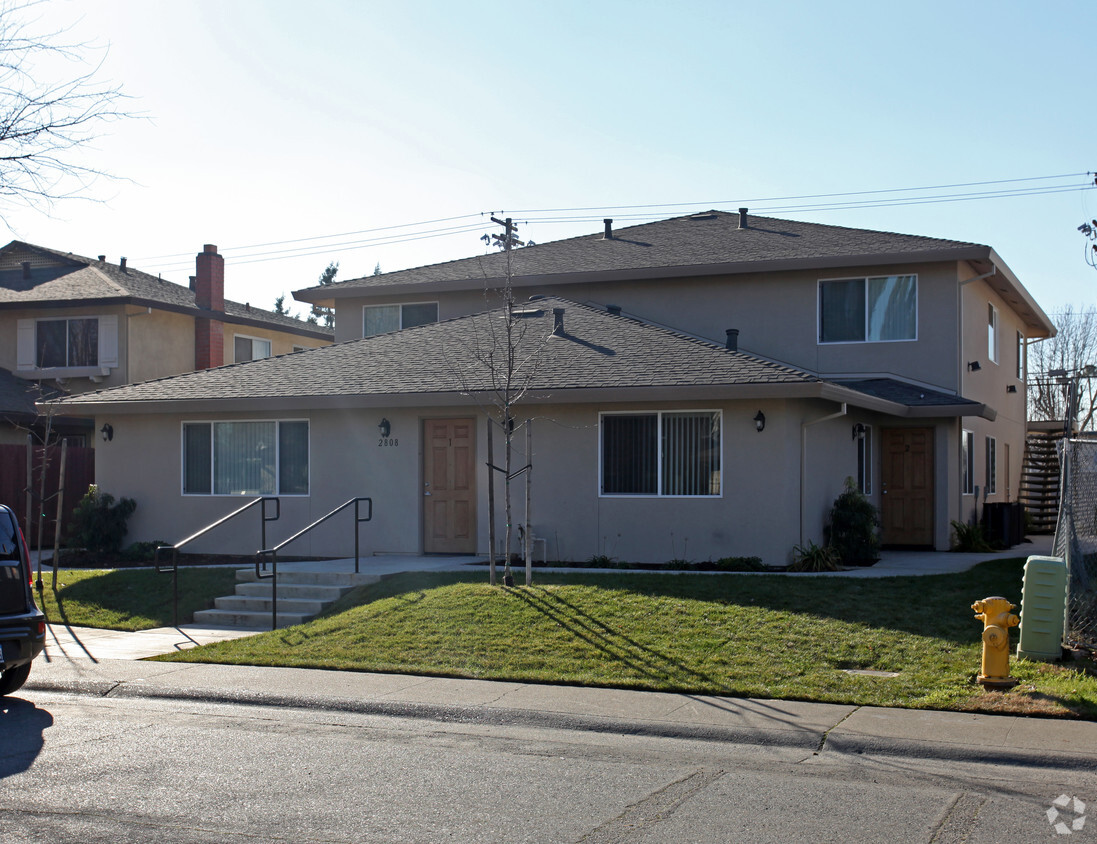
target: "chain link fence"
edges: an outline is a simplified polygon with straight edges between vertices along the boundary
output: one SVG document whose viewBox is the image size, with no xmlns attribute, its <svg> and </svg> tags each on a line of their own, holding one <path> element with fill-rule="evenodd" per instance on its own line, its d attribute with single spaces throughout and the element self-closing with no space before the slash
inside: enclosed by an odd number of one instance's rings
<svg viewBox="0 0 1097 844">
<path fill-rule="evenodd" d="M 1061 498 L 1053 554 L 1066 558 L 1068 567 L 1068 594 L 1065 637 L 1068 642 L 1097 649 L 1097 442 L 1065 439 L 1058 443 L 1058 454 L 1062 473 Z"/>
</svg>

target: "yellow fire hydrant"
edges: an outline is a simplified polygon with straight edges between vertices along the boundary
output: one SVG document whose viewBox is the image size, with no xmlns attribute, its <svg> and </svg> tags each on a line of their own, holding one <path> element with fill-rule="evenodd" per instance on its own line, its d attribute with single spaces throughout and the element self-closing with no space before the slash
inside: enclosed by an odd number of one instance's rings
<svg viewBox="0 0 1097 844">
<path fill-rule="evenodd" d="M 973 603 L 972 608 L 976 613 L 976 618 L 984 622 L 981 672 L 976 679 L 984 688 L 1005 689 L 1015 686 L 1018 681 L 1009 676 L 1009 628 L 1018 625 L 1019 617 L 1012 612 L 1017 607 L 1002 597 L 989 597 Z"/>
</svg>

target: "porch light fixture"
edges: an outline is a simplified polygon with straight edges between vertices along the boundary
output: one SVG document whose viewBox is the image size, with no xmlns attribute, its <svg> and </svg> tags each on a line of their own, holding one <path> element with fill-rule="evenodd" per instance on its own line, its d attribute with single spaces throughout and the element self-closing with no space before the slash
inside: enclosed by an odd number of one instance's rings
<svg viewBox="0 0 1097 844">
<path fill-rule="evenodd" d="M 967 366 L 969 371 L 974 372 L 981 370 L 981 366 L 980 361 L 976 360 L 968 363 Z"/>
<path fill-rule="evenodd" d="M 852 440 L 864 440 L 866 433 L 866 428 L 863 423 L 857 422 L 852 428 Z"/>
<path fill-rule="evenodd" d="M 378 426 L 382 438 L 388 438 L 391 430 L 391 425 L 388 419 L 383 417 Z"/>
<path fill-rule="evenodd" d="M 113 428 L 111 424 L 105 423 L 100 430 L 101 435 L 104 442 L 112 441 L 113 437 Z"/>
<path fill-rule="evenodd" d="M 759 433 L 763 431 L 766 423 L 766 418 L 763 412 L 760 409 L 753 418 L 756 428 Z"/>
</svg>

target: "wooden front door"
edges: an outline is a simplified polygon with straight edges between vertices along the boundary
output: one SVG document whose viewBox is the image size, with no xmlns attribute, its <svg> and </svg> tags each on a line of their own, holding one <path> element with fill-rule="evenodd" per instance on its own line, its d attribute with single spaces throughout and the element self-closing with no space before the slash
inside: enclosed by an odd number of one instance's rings
<svg viewBox="0 0 1097 844">
<path fill-rule="evenodd" d="M 882 430 L 882 478 L 881 537 L 883 545 L 918 546 L 933 546 L 934 538 L 933 511 L 934 507 L 933 428 L 891 428 Z"/>
<path fill-rule="evenodd" d="M 476 550 L 475 447 L 475 419 L 433 419 L 424 421 L 423 497 L 424 505 L 424 552 L 431 553 L 473 554 Z"/>
</svg>

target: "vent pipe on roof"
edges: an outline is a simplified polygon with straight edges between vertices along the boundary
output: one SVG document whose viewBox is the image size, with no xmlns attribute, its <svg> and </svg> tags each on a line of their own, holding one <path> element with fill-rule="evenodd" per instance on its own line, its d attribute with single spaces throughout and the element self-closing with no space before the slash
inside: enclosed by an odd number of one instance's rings
<svg viewBox="0 0 1097 844">
<path fill-rule="evenodd" d="M 106 254 L 102 254 L 98 256 L 98 261 L 101 262 L 105 262 L 106 260 Z"/>
<path fill-rule="evenodd" d="M 739 214 L 739 228 L 742 229 L 748 228 L 747 216 L 748 212 L 748 208 L 744 207 L 738 208 Z"/>
<path fill-rule="evenodd" d="M 613 220 L 607 217 L 604 221 L 605 230 L 604 228 L 604 239 L 613 239 L 612 226 Z"/>
<path fill-rule="evenodd" d="M 29 280 L 31 277 L 31 261 L 21 261 L 22 271 L 22 276 L 24 280 Z"/>
<path fill-rule="evenodd" d="M 617 316 L 621 315 L 622 310 L 621 306 L 617 305 L 610 304 L 606 306 L 608 312 L 613 315 Z"/>
<path fill-rule="evenodd" d="M 738 351 L 738 341 L 739 329 L 730 328 L 732 329 L 726 329 L 726 349 L 732 351 Z"/>
<path fill-rule="evenodd" d="M 122 272 L 127 272 L 127 258 L 123 256 L 120 260 L 120 268 Z"/>
<path fill-rule="evenodd" d="M 554 325 L 552 332 L 552 336 L 564 336 L 564 318 L 565 308 L 553 308 Z"/>
<path fill-rule="evenodd" d="M 195 290 L 196 284 L 196 276 L 192 275 L 189 278 L 189 287 L 192 291 Z"/>
</svg>

